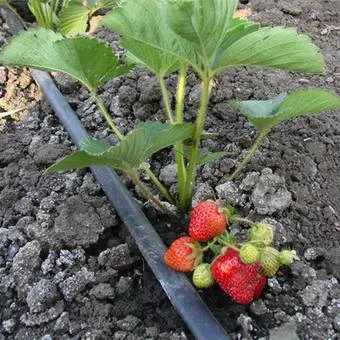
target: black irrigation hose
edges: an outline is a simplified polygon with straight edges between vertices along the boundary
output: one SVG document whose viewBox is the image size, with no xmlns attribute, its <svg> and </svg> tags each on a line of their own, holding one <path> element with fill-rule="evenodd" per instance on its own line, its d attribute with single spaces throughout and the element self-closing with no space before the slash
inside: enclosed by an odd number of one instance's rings
<svg viewBox="0 0 340 340">
<path fill-rule="evenodd" d="M 164 244 L 146 217 L 137 205 L 134 199 L 114 171 L 108 168 L 103 168 L 93 167 L 91 170 L 108 198 L 133 237 L 139 249 L 177 311 L 185 322 L 196 339 L 203 340 L 228 340 L 230 337 L 225 330 L 215 318 L 186 277 L 169 269 L 163 262 L 163 255 L 166 248 Z M 33 76 L 55 113 L 70 135 L 74 143 L 78 146 L 83 139 L 89 136 L 80 121 L 63 96 L 57 88 L 49 75 L 45 72 L 35 70 L 31 70 Z M 9 25 L 13 34 L 17 34 L 22 28 L 21 24 L 10 11 L 5 11 L 4 17 Z"/>
</svg>

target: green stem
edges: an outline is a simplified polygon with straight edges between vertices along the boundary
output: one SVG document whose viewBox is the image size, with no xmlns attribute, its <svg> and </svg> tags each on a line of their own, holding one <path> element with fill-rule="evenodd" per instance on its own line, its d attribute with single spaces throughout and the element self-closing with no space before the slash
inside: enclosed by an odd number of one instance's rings
<svg viewBox="0 0 340 340">
<path fill-rule="evenodd" d="M 111 129 L 113 131 L 120 141 L 124 138 L 124 136 L 119 129 L 115 124 L 109 113 L 105 107 L 104 103 L 103 102 L 99 96 L 95 93 L 92 93 L 93 98 L 99 109 L 99 110 L 103 115 L 107 123 Z"/>
<path fill-rule="evenodd" d="M 161 90 L 163 101 L 170 124 L 174 124 L 173 114 L 169 100 L 169 98 L 167 90 L 165 85 L 164 78 L 163 76 L 159 76 L 158 79 Z"/>
<path fill-rule="evenodd" d="M 248 219 L 239 217 L 238 216 L 234 216 L 233 219 L 235 221 L 236 221 L 247 224 L 251 225 L 251 226 L 255 224 L 256 223 Z"/>
<path fill-rule="evenodd" d="M 180 70 L 179 72 L 178 79 L 178 83 L 176 95 L 176 119 L 177 123 L 182 124 L 183 122 L 184 101 L 185 94 L 186 80 L 186 75 L 188 70 L 188 66 L 187 65 L 183 65 Z"/>
<path fill-rule="evenodd" d="M 176 205 L 176 202 L 174 198 L 169 192 L 164 185 L 160 182 L 156 176 L 152 171 L 149 166 L 146 162 L 143 162 L 140 167 L 144 170 L 150 179 L 152 181 L 159 191 L 170 204 Z"/>
<path fill-rule="evenodd" d="M 251 159 L 262 143 L 264 139 L 268 134 L 270 130 L 271 129 L 262 130 L 259 136 L 256 141 L 246 155 L 241 163 L 229 178 L 230 181 L 232 181 L 240 174 L 243 169 L 251 160 Z"/>
<path fill-rule="evenodd" d="M 240 250 L 239 248 L 223 240 L 221 240 L 222 244 L 228 247 L 229 248 L 233 249 L 239 252 Z"/>
<path fill-rule="evenodd" d="M 177 216 L 171 211 L 165 207 L 162 203 L 139 178 L 137 171 L 133 171 L 126 174 L 128 174 L 128 175 L 134 183 L 134 184 L 140 188 L 142 194 L 147 200 L 151 200 L 152 202 L 156 204 L 156 205 L 162 212 L 166 214 L 177 218 Z"/>
<path fill-rule="evenodd" d="M 195 181 L 196 173 L 197 159 L 202 131 L 208 106 L 209 98 L 210 80 L 207 75 L 203 78 L 202 85 L 201 105 L 195 124 L 195 128 L 194 133 L 192 150 L 187 171 L 187 175 L 183 195 L 180 200 L 181 206 L 184 210 L 188 210 L 190 207 L 194 181 Z"/>
<path fill-rule="evenodd" d="M 202 248 L 202 252 L 204 252 L 210 249 L 213 249 L 210 247 L 213 247 L 219 240 L 220 239 L 215 237 L 212 241 L 208 242 L 208 244 L 204 247 Z"/>
<path fill-rule="evenodd" d="M 180 69 L 178 77 L 178 81 L 176 97 L 176 122 L 179 124 L 183 124 L 184 99 L 185 95 L 186 79 L 186 75 L 188 70 L 188 66 L 184 65 Z M 176 150 L 177 176 L 178 178 L 178 189 L 179 197 L 183 197 L 183 192 L 187 175 L 186 170 L 184 156 L 183 143 L 184 142 L 180 141 L 175 144 Z"/>
<path fill-rule="evenodd" d="M 119 129 L 115 124 L 112 119 L 103 102 L 100 97 L 96 94 L 92 93 L 94 99 L 100 111 L 103 115 L 107 123 L 113 132 L 116 134 L 117 138 L 121 141 L 124 137 L 124 136 Z M 157 188 L 161 193 L 171 204 L 175 204 L 175 200 L 162 183 L 158 180 L 156 176 L 152 171 L 149 166 L 146 162 L 141 163 L 141 167 L 146 173 Z"/>
</svg>

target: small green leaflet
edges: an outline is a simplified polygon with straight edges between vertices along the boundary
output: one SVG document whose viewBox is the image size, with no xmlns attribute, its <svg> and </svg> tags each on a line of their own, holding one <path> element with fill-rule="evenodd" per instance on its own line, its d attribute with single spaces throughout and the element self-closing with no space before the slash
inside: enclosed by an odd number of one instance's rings
<svg viewBox="0 0 340 340">
<path fill-rule="evenodd" d="M 7 0 L 0 0 L 0 6 L 2 6 L 7 4 L 10 2 Z"/>
<path fill-rule="evenodd" d="M 98 86 L 112 78 L 120 76 L 130 70 L 131 65 L 127 65 L 119 66 L 117 59 L 112 50 L 108 45 L 93 38 L 83 37 L 65 38 L 59 33 L 40 28 L 38 29 L 30 29 L 21 33 L 10 41 L 11 42 L 0 51 L 0 64 L 15 66 L 27 66 L 38 69 L 48 71 L 56 71 L 65 73 L 78 80 L 90 89 L 92 93 L 96 92 Z"/>
<path fill-rule="evenodd" d="M 111 147 L 102 142 L 91 139 L 86 140 L 82 145 L 82 149 L 66 157 L 49 168 L 47 172 L 61 171 L 92 166 L 106 166 L 128 172 L 138 168 L 140 164 L 152 156 L 155 152 L 172 145 L 181 140 L 189 139 L 193 136 L 194 125 L 190 123 L 179 125 L 170 126 L 159 122 L 147 122 L 138 126 L 132 131 L 117 145 Z"/>
<path fill-rule="evenodd" d="M 340 97 L 327 90 L 317 89 L 310 88 L 312 89 L 305 89 L 297 90 L 289 94 L 281 94 L 275 98 L 270 100 L 256 101 L 233 101 L 232 105 L 239 109 L 255 127 L 261 131 L 265 130 L 269 130 L 276 125 L 283 121 L 298 117 L 324 112 L 336 109 L 340 109 Z"/>
<path fill-rule="evenodd" d="M 85 6 L 83 1 L 72 1 L 65 7 L 60 11 L 59 16 L 60 21 L 59 30 L 62 34 L 67 35 L 73 35 L 82 33 L 86 32 L 89 20 L 92 15 L 97 11 L 104 8 L 113 8 L 116 4 L 117 1 L 113 0 L 87 0 L 87 6 Z"/>
</svg>

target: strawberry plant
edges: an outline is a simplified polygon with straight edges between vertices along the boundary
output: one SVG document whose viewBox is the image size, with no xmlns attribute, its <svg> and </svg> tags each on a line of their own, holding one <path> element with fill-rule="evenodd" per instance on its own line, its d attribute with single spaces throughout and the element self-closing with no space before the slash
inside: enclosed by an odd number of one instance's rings
<svg viewBox="0 0 340 340">
<path fill-rule="evenodd" d="M 248 304 L 260 296 L 266 285 L 267 279 L 276 275 L 281 265 L 290 265 L 296 256 L 295 251 L 285 250 L 279 251 L 273 247 L 274 235 L 272 226 L 265 224 L 259 224 L 237 216 L 231 208 L 222 208 L 215 202 L 209 200 L 198 203 L 192 211 L 188 227 L 189 236 L 182 236 L 174 241 L 164 255 L 164 262 L 175 271 L 193 272 L 192 277 L 193 284 L 199 289 L 208 288 L 216 282 L 231 299 L 241 304 Z M 251 225 L 249 232 L 248 239 L 239 244 L 231 230 L 233 222 L 247 223 Z M 224 215 L 223 229 L 214 230 L 214 221 L 219 225 L 220 215 Z M 198 229 L 200 233 L 193 233 L 193 227 Z M 228 230 L 224 229 L 229 221 Z"/>
<path fill-rule="evenodd" d="M 39 26 L 49 29 L 53 29 L 53 28 L 58 26 L 59 22 L 59 18 L 58 18 L 57 14 L 59 10 L 66 6 L 69 0 L 62 1 L 58 0 L 51 0 L 47 1 L 41 0 L 28 0 L 27 5 L 34 16 Z"/>
<path fill-rule="evenodd" d="M 164 210 L 161 203 L 140 180 L 139 171 L 145 171 L 164 198 L 184 212 L 190 209 L 197 168 L 204 163 L 226 156 L 225 151 L 204 155 L 200 149 L 201 140 L 210 136 L 204 133 L 204 124 L 208 108 L 212 80 L 221 71 L 234 67 L 254 67 L 277 68 L 290 71 L 323 74 L 325 70 L 324 61 L 317 48 L 306 35 L 298 34 L 295 29 L 280 27 L 262 27 L 258 24 L 234 16 L 238 0 L 126 0 L 103 18 L 102 24 L 122 36 L 120 43 L 127 51 L 128 63 L 120 65 L 109 47 L 97 40 L 86 37 L 67 38 L 58 33 L 43 29 L 31 29 L 18 35 L 0 52 L 0 63 L 6 65 L 23 65 L 49 71 L 63 72 L 78 80 L 89 89 L 91 96 L 120 142 L 115 147 L 93 139 L 85 140 L 80 151 L 75 152 L 51 167 L 50 172 L 90 166 L 108 166 L 125 172 L 140 188 L 145 197 L 152 200 Z M 165 123 L 146 122 L 124 136 L 115 124 L 98 94 L 99 87 L 111 78 L 120 76 L 131 69 L 133 64 L 142 66 L 153 72 L 158 80 L 165 109 Z M 241 164 L 231 176 L 233 180 L 250 159 L 271 129 L 284 120 L 339 108 L 340 100 L 336 95 L 322 89 L 303 89 L 287 94 L 282 94 L 272 100 L 232 102 L 259 131 L 258 139 Z M 152 172 L 147 162 L 154 152 L 173 145 L 175 149 L 178 181 L 178 195 L 174 198 Z M 194 124 L 184 122 L 185 92 L 187 74 L 190 70 L 196 72 L 201 80 L 201 102 Z M 175 71 L 178 75 L 178 83 L 174 104 L 170 101 L 164 78 Z M 87 16 L 92 13 L 96 5 L 107 1 L 87 1 Z M 84 28 L 85 19 L 84 15 L 78 24 Z M 70 24 L 78 21 L 70 17 Z"/>
<path fill-rule="evenodd" d="M 54 29 L 65 35 L 71 35 L 85 33 L 89 26 L 89 22 L 93 15 L 97 12 L 103 9 L 112 9 L 117 4 L 117 0 L 85 0 L 87 1 L 79 0 L 28 0 L 27 5 L 34 16 L 39 26 L 48 29 Z"/>
</svg>

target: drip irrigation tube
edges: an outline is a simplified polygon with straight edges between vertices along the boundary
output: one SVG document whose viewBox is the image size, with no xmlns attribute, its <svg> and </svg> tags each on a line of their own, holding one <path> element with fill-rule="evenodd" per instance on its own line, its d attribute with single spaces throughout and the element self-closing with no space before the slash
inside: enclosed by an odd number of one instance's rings
<svg viewBox="0 0 340 340">
<path fill-rule="evenodd" d="M 163 255 L 166 248 L 159 236 L 138 206 L 130 193 L 113 170 L 106 168 L 93 167 L 91 170 L 108 198 L 133 237 L 140 251 L 173 305 L 197 340 L 227 340 L 231 338 L 215 318 L 186 277 L 182 274 L 174 272 L 163 263 Z M 33 76 L 55 113 L 70 135 L 74 143 L 78 146 L 84 138 L 89 136 L 80 121 L 63 96 L 59 91 L 51 78 L 46 72 L 31 70 Z M 14 15 L 8 10 L 3 10 L 3 14 L 13 34 L 17 34 L 22 29 L 22 25 Z"/>
</svg>

